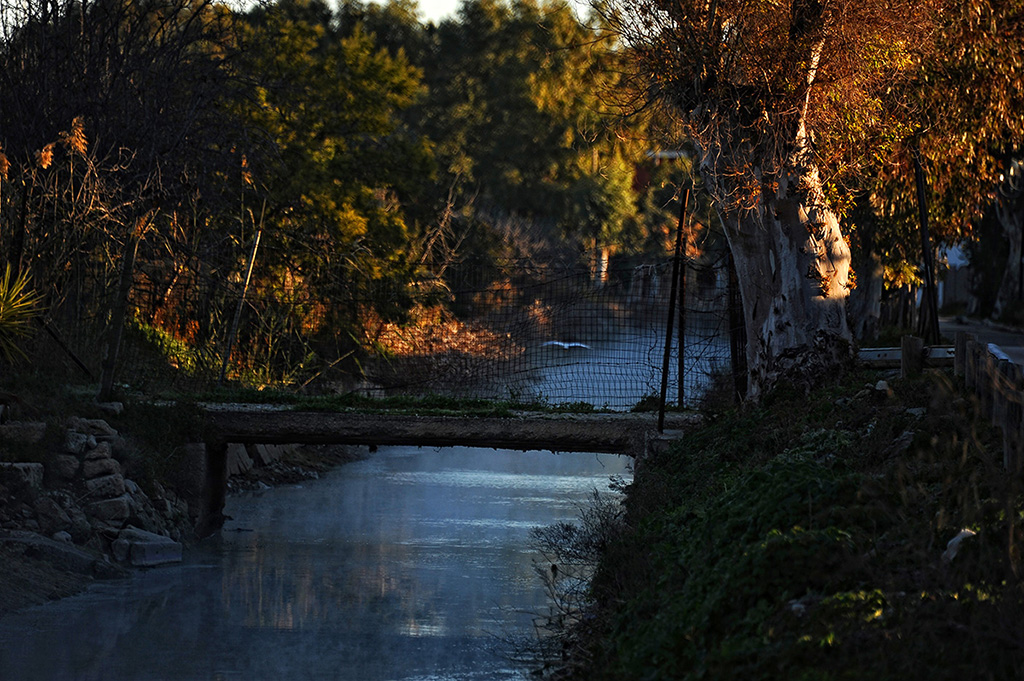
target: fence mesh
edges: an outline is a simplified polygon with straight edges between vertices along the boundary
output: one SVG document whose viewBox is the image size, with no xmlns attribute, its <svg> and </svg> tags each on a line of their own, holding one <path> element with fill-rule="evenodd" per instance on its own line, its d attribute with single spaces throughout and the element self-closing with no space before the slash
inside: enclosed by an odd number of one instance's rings
<svg viewBox="0 0 1024 681">
<path fill-rule="evenodd" d="M 366 301 L 355 296 L 345 301 L 311 300 L 301 285 L 290 290 L 250 288 L 244 298 L 227 377 L 247 376 L 253 383 L 278 381 L 323 392 L 364 392 L 372 395 L 437 394 L 556 404 L 581 403 L 618 410 L 657 404 L 664 369 L 667 373 L 667 403 L 692 408 L 715 377 L 730 375 L 728 272 L 724 248 L 691 244 L 684 258 L 681 307 L 670 312 L 672 257 L 668 254 L 642 262 L 615 262 L 595 274 L 593 265 L 538 265 L 527 260 L 496 263 L 485 269 L 469 268 L 392 292 L 377 290 Z M 135 275 L 130 300 L 130 321 L 122 341 L 115 381 L 122 389 L 196 391 L 215 385 L 243 290 L 240 276 L 218 276 L 214 269 L 197 260 L 167 269 L 142 264 Z M 108 310 L 117 294 L 116 271 L 99 266 L 72 273 L 61 307 L 54 309 L 38 352 L 74 357 L 98 377 Z M 343 345 L 325 343 L 324 329 L 353 309 L 361 318 L 361 336 Z M 374 304 L 393 294 L 413 303 L 413 310 L 402 322 L 375 317 Z M 673 338 L 666 339 L 670 313 L 673 317 Z"/>
<path fill-rule="evenodd" d="M 574 269 L 539 271 L 525 263 L 506 263 L 501 276 L 488 286 L 463 285 L 452 292 L 453 298 L 479 310 L 466 325 L 451 322 L 450 338 L 440 328 L 426 331 L 431 338 L 417 337 L 413 329 L 385 328 L 387 345 L 402 351 L 372 364 L 367 373 L 372 383 L 391 391 L 440 393 L 558 404 L 580 402 L 613 409 L 628 409 L 659 396 L 667 335 L 672 264 L 667 258 L 657 262 L 607 270 L 598 282 L 590 271 Z M 669 402 L 686 405 L 697 399 L 714 374 L 728 371 L 730 359 L 728 341 L 725 270 L 719 266 L 698 266 L 694 262 L 686 277 L 695 284 L 687 289 L 683 318 L 683 362 L 680 370 L 679 320 L 671 340 L 668 370 Z"/>
</svg>

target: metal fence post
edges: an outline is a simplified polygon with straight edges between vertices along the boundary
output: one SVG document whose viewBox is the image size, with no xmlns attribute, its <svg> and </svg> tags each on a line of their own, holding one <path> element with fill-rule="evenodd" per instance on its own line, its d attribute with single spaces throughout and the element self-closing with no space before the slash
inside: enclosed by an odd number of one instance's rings
<svg viewBox="0 0 1024 681">
<path fill-rule="evenodd" d="M 677 404 L 680 409 L 685 408 L 685 379 L 686 319 L 686 300 L 687 250 L 689 231 L 687 219 L 687 210 L 691 189 L 687 187 L 684 197 L 679 220 L 679 226 L 682 241 L 681 246 L 679 276 L 678 327 L 678 363 L 677 367 L 678 379 Z"/>
<path fill-rule="evenodd" d="M 689 194 L 689 189 L 687 189 L 681 207 L 677 231 L 672 270 L 670 296 L 667 321 L 666 337 L 663 358 L 659 403 L 658 432 L 664 432 L 664 427 L 668 377 L 673 333 L 673 327 L 680 274 L 680 266 L 683 238 L 683 229 Z"/>
<path fill-rule="evenodd" d="M 745 323 L 735 264 L 730 250 L 728 254 L 728 319 L 729 327 L 731 364 L 734 392 L 734 399 L 738 402 L 743 399 L 747 391 L 747 372 Z"/>
</svg>

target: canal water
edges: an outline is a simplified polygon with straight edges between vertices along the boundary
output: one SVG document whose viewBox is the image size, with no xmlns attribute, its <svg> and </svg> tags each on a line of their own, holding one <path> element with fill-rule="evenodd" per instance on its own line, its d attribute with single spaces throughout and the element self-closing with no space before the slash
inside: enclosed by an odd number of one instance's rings
<svg viewBox="0 0 1024 681">
<path fill-rule="evenodd" d="M 552 404 L 584 402 L 596 407 L 626 412 L 642 401 L 659 396 L 664 358 L 665 334 L 640 331 L 632 334 L 618 333 L 613 339 L 566 347 L 550 344 L 539 344 L 530 349 L 527 358 L 534 370 L 516 375 L 509 381 L 508 390 L 524 398 L 536 399 Z M 683 380 L 685 389 L 684 402 L 691 408 L 705 390 L 712 376 L 728 369 L 730 362 L 728 342 L 720 337 L 709 339 L 692 335 L 686 342 Z M 668 403 L 678 403 L 679 386 L 678 346 L 674 346 L 670 355 L 668 375 Z"/>
<path fill-rule="evenodd" d="M 510 661 L 511 641 L 531 635 L 534 618 L 546 612 L 546 600 L 529 537 L 531 528 L 574 519 L 595 490 L 608 494 L 610 476 L 628 476 L 627 458 L 614 455 L 460 448 L 387 447 L 308 483 L 230 497 L 225 511 L 231 518 L 219 537 L 203 543 L 184 564 L 141 571 L 129 579 L 96 584 L 81 595 L 0 618 L 0 680 L 268 679 L 401 680 L 416 681 L 518 679 L 529 675 Z"/>
</svg>

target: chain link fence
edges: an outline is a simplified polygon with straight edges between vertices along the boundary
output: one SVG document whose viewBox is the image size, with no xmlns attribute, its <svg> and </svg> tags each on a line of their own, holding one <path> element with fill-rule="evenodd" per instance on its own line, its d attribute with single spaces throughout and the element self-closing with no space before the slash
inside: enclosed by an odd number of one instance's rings
<svg viewBox="0 0 1024 681">
<path fill-rule="evenodd" d="M 257 283 L 244 292 L 240 275 L 224 276 L 198 259 L 174 264 L 144 262 L 137 267 L 115 377 L 121 391 L 197 393 L 216 385 L 223 370 L 228 381 L 256 386 L 275 384 L 321 393 L 364 393 L 369 395 L 434 394 L 558 404 L 579 403 L 617 410 L 657 406 L 663 375 L 667 371 L 667 403 L 695 408 L 708 388 L 717 385 L 731 386 L 735 369 L 730 341 L 729 269 L 725 246 L 691 242 L 685 256 L 676 309 L 671 311 L 673 262 L 671 254 L 642 261 L 621 259 L 599 269 L 584 265 L 540 265 L 526 260 L 492 263 L 486 268 L 469 267 L 390 292 L 382 284 L 365 299 L 355 295 L 343 301 L 316 300 L 303 285 L 262 289 Z M 35 354 L 63 358 L 70 370 L 98 377 L 110 309 L 117 294 L 116 271 L 100 262 L 69 275 L 61 305 L 52 309 Z M 404 319 L 385 319 L 373 311 L 389 296 L 412 304 Z M 345 325 L 336 320 L 359 317 L 359 326 Z M 228 337 L 238 314 L 236 337 Z M 223 359 L 231 340 L 230 363 Z M 675 328 L 668 338 L 669 315 Z"/>
<path fill-rule="evenodd" d="M 666 341 L 670 343 L 668 370 L 668 401 L 692 407 L 716 375 L 728 375 L 731 365 L 728 325 L 727 271 L 722 262 L 687 266 L 686 302 L 671 339 L 667 339 L 672 263 L 668 258 L 655 262 L 608 269 L 598 281 L 590 271 L 575 269 L 536 270 L 526 263 L 506 263 L 500 277 L 486 286 L 467 284 L 451 292 L 457 307 L 474 309 L 472 325 L 464 330 L 463 339 L 472 337 L 482 351 L 474 352 L 455 341 L 430 347 L 430 342 L 415 342 L 412 331 L 389 327 L 390 341 L 407 341 L 407 352 L 372 362 L 366 374 L 372 384 L 388 391 L 437 393 L 562 404 L 580 402 L 603 408 L 628 409 L 644 403 L 658 404 Z"/>
</svg>

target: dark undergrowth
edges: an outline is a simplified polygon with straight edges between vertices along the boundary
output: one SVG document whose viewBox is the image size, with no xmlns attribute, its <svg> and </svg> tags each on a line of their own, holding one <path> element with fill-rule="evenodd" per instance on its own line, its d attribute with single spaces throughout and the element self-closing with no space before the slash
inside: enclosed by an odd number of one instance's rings
<svg viewBox="0 0 1024 681">
<path fill-rule="evenodd" d="M 592 612 L 578 619 L 573 656 L 557 675 L 585 679 L 1008 679 L 1024 675 L 1024 593 L 1021 588 L 1022 488 L 1019 477 L 1002 469 L 1001 437 L 983 421 L 946 374 L 934 373 L 913 381 L 893 380 L 890 392 L 873 389 L 878 376 L 863 373 L 810 396 L 782 394 L 750 413 L 725 415 L 679 442 L 670 452 L 640 465 L 627 495 L 625 527 L 611 533 L 592 583 Z M 976 533 L 964 538 L 950 561 L 946 545 L 964 529 Z"/>
</svg>

